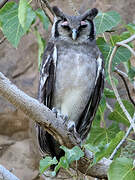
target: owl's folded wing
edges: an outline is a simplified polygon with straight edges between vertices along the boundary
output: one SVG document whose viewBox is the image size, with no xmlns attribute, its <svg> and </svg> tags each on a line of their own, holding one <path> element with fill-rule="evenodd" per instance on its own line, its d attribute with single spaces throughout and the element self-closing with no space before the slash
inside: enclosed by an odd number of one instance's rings
<svg viewBox="0 0 135 180">
<path fill-rule="evenodd" d="M 40 77 L 38 93 L 38 97 L 39 101 L 45 105 L 49 108 L 52 109 L 52 102 L 54 89 L 55 77 L 56 63 L 55 58 L 56 60 L 55 48 L 54 44 L 52 42 L 48 42 L 45 52 L 43 56 L 43 59 L 40 70 Z M 39 145 L 41 150 L 42 154 L 47 153 L 54 156 L 57 156 L 55 148 L 57 148 L 55 141 L 51 135 L 46 131 L 45 132 L 44 128 L 37 124 L 37 133 Z"/>
<path fill-rule="evenodd" d="M 49 42 L 45 50 L 45 52 L 43 56 L 43 59 L 40 70 L 40 79 L 38 93 L 38 98 L 40 102 L 41 102 L 51 109 L 52 107 L 52 102 L 54 86 L 55 76 L 56 64 L 55 60 L 54 53 L 55 48 L 53 43 Z"/>
<path fill-rule="evenodd" d="M 94 89 L 89 100 L 87 105 L 81 116 L 78 121 L 77 130 L 78 134 L 79 134 L 82 140 L 86 138 L 90 130 L 92 123 L 93 120 L 95 116 L 100 100 L 103 92 L 104 86 L 104 63 L 100 55 L 97 60 L 97 75 Z"/>
</svg>

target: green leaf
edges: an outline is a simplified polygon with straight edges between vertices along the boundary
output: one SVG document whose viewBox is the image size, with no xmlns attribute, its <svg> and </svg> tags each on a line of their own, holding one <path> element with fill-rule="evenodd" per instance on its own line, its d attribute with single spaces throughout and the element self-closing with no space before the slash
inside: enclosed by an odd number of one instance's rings
<svg viewBox="0 0 135 180">
<path fill-rule="evenodd" d="M 128 75 L 129 76 L 132 81 L 135 76 L 135 67 L 131 67 L 129 70 Z"/>
<path fill-rule="evenodd" d="M 124 32 L 120 35 L 114 35 L 110 36 L 110 41 L 112 46 L 115 46 L 116 43 L 121 41 L 125 40 L 130 37 L 130 33 L 128 32 Z"/>
<path fill-rule="evenodd" d="M 74 161 L 76 160 L 76 161 L 80 159 L 80 158 L 84 156 L 84 152 L 77 146 L 75 146 L 71 149 L 66 148 L 65 146 L 63 146 L 59 147 L 65 151 L 65 156 L 69 164 Z"/>
<path fill-rule="evenodd" d="M 55 166 L 55 168 L 53 172 L 55 172 L 52 174 L 56 174 L 61 167 L 65 169 L 68 169 L 69 168 L 69 164 L 67 159 L 64 155 L 63 157 L 61 157 L 59 162 L 57 166 Z"/>
<path fill-rule="evenodd" d="M 126 124 L 124 125 L 129 126 L 130 124 L 128 120 L 120 106 L 118 102 L 116 102 L 114 109 L 114 111 L 110 113 L 108 117 L 110 119 L 108 120 L 113 120 L 118 122 L 121 123 Z M 134 113 L 134 108 L 132 104 L 126 100 L 124 100 L 122 101 L 125 107 L 131 116 L 132 118 Z"/>
<path fill-rule="evenodd" d="M 48 156 L 46 157 L 45 158 L 45 159 L 40 160 L 40 168 L 39 169 L 41 174 L 43 174 L 45 170 L 46 170 L 52 165 L 56 165 L 58 162 L 55 156 L 52 160 L 52 158 Z"/>
<path fill-rule="evenodd" d="M 127 62 L 131 57 L 131 53 L 127 48 L 123 47 L 119 47 L 119 48 L 116 53 L 113 59 L 113 67 L 114 67 L 122 62 Z"/>
<path fill-rule="evenodd" d="M 20 23 L 23 28 L 25 27 L 27 15 L 28 1 L 26 0 L 20 0 L 19 3 L 18 14 L 18 18 Z"/>
<path fill-rule="evenodd" d="M 124 136 L 126 134 L 122 131 L 121 131 L 117 134 L 116 134 L 115 138 L 113 138 L 109 144 L 109 146 L 107 148 L 106 152 L 105 157 L 109 158 L 109 157 L 116 147 L 120 142 Z M 116 155 L 117 155 L 117 154 L 116 153 Z"/>
<path fill-rule="evenodd" d="M 35 11 L 37 16 L 38 16 L 40 20 L 43 24 L 44 29 L 47 30 L 48 30 L 49 24 L 49 19 L 48 18 L 43 11 L 44 10 L 38 9 Z"/>
<path fill-rule="evenodd" d="M 1 9 L 0 10 L 0 22 L 2 27 L 2 31 L 7 38 L 10 43 L 15 47 L 17 47 L 18 43 L 19 43 L 20 39 L 28 30 L 31 24 L 35 18 L 35 14 L 31 8 L 30 6 L 28 9 L 26 10 L 28 10 L 26 22 L 25 31 L 24 30 L 19 22 L 18 15 L 18 5 L 14 2 L 9 2 Z"/>
<path fill-rule="evenodd" d="M 93 145 L 97 145 L 101 143 L 102 142 L 106 143 L 105 144 L 109 143 L 112 139 L 113 138 L 115 138 L 117 132 L 118 134 L 119 130 L 119 127 L 117 123 L 113 123 L 109 128 L 102 128 L 96 125 L 92 126 L 90 133 L 86 142 L 87 143 L 89 143 Z"/>
<path fill-rule="evenodd" d="M 100 37 L 99 37 L 96 42 L 98 46 L 104 57 L 105 63 L 106 76 L 108 76 L 107 73 L 108 75 L 107 69 L 108 71 L 108 64 L 110 56 L 114 47 L 110 45 L 105 42 L 104 38 Z M 112 64 L 112 70 L 114 70 L 114 67 L 122 62 L 126 62 L 130 59 L 131 55 L 131 53 L 127 48 L 121 47 L 119 48 L 118 49 L 113 59 Z"/>
<path fill-rule="evenodd" d="M 135 33 L 135 24 L 131 23 L 130 23 L 126 25 L 125 26 L 130 33 L 133 34 Z"/>
<path fill-rule="evenodd" d="M 124 157 L 122 158 L 118 158 L 112 162 L 109 168 L 108 173 L 108 179 L 111 180 L 135 180 L 135 171 L 133 165 L 133 161 L 134 160 L 130 159 Z"/>
<path fill-rule="evenodd" d="M 65 169 L 69 168 L 69 164 L 66 158 L 67 157 L 62 157 L 61 156 L 59 164 L 60 162 L 61 166 L 62 167 Z"/>
<path fill-rule="evenodd" d="M 121 21 L 121 17 L 120 16 L 117 12 L 113 11 L 109 11 L 111 12 L 102 13 L 100 12 L 95 19 L 96 31 L 97 36 L 98 34 L 103 33 L 106 31 L 108 31 L 112 29 L 112 28 L 117 26 Z"/>
<path fill-rule="evenodd" d="M 37 38 L 38 46 L 38 71 L 40 69 L 40 65 L 42 60 L 42 56 L 44 52 L 45 46 L 45 41 L 41 36 L 39 32 L 35 29 L 35 34 Z"/>
<path fill-rule="evenodd" d="M 94 153 L 94 158 L 92 166 L 93 165 L 95 164 L 99 161 L 104 157 L 107 157 L 108 158 L 119 143 L 123 137 L 124 136 L 124 132 L 120 131 L 115 137 L 116 138 L 111 139 L 110 143 L 107 144 L 103 141 L 99 142 L 99 144 L 98 145 L 86 144 L 83 146 L 87 149 Z"/>
<path fill-rule="evenodd" d="M 91 144 L 84 144 L 84 147 L 95 154 L 95 153 L 99 151 L 99 150 L 98 146 L 94 146 Z"/>
<path fill-rule="evenodd" d="M 107 89 L 109 88 L 104 88 L 104 95 L 108 98 L 116 98 L 114 93 L 113 90 Z"/>
</svg>

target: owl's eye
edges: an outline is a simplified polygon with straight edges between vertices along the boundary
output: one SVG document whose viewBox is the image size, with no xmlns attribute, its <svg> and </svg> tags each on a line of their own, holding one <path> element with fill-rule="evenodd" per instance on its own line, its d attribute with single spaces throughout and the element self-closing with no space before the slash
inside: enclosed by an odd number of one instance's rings
<svg viewBox="0 0 135 180">
<path fill-rule="evenodd" d="M 61 25 L 63 28 L 69 31 L 70 31 L 70 29 L 68 21 L 64 21 Z"/>
<path fill-rule="evenodd" d="M 81 21 L 81 26 L 79 27 L 83 28 L 87 27 L 87 23 L 85 21 Z"/>
</svg>

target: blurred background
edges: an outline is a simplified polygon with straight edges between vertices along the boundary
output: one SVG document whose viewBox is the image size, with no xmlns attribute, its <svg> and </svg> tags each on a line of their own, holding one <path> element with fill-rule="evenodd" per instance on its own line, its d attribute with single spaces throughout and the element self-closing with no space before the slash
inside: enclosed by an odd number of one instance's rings
<svg viewBox="0 0 135 180">
<path fill-rule="evenodd" d="M 19 110 L 17 109 L 0 96 L 0 164 L 4 165 L 8 169 L 12 170 L 21 180 L 34 180 L 38 174 L 38 164 L 39 156 L 36 145 L 34 143 L 36 140 L 35 136 L 32 135 L 33 131 L 32 129 L 33 125 L 29 119 Z M 37 40 L 34 34 L 30 32 L 22 38 L 17 49 L 13 48 L 7 40 L 0 44 L 0 71 L 10 79 L 18 87 L 29 95 L 33 97 L 37 98 L 38 82 L 39 75 L 38 72 L 38 47 Z M 75 7 L 79 10 L 83 11 L 88 8 L 92 8 L 95 7 L 99 9 L 99 11 L 107 11 L 114 10 L 118 12 L 121 16 L 125 23 L 131 22 L 135 23 L 135 0 L 101 0 L 73 0 Z M 49 0 L 51 6 L 56 5 L 59 7 L 65 12 L 69 14 L 74 14 L 67 0 Z M 42 25 L 40 32 L 47 42 L 51 28 L 50 24 L 48 32 L 43 30 Z M 40 8 L 38 2 L 33 0 L 32 3 L 34 9 Z M 123 97 L 125 93 L 121 88 L 121 84 L 118 88 L 122 90 L 120 91 Z M 0 40 L 3 36 L 1 31 L 0 33 Z"/>
</svg>

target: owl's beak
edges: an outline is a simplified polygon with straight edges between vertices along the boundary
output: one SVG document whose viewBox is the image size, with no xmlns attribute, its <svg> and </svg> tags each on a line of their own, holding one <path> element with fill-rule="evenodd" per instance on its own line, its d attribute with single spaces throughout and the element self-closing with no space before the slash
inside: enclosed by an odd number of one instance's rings
<svg viewBox="0 0 135 180">
<path fill-rule="evenodd" d="M 72 39 L 75 40 L 77 39 L 77 30 L 76 29 L 72 29 Z"/>
</svg>

